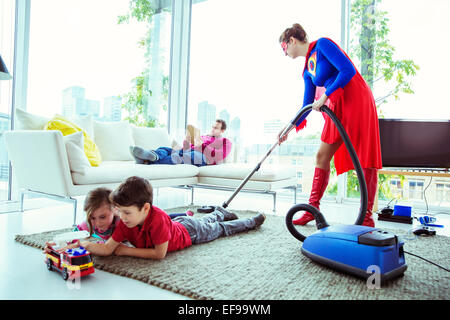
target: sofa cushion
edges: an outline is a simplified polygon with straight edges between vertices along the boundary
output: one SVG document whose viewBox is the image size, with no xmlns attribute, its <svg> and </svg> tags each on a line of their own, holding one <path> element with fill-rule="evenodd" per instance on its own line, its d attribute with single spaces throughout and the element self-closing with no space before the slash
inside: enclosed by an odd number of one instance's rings
<svg viewBox="0 0 450 320">
<path fill-rule="evenodd" d="M 255 168 L 256 164 L 238 163 L 225 163 L 225 164 L 206 166 L 200 167 L 199 173 L 199 177 L 209 177 L 233 179 L 243 179 Z M 294 166 L 280 165 L 266 165 L 262 164 L 260 169 L 256 172 L 254 174 L 250 180 L 265 181 L 277 181 L 291 178 L 296 176 L 296 170 Z"/>
<path fill-rule="evenodd" d="M 132 134 L 130 125 L 126 122 L 121 121 L 119 122 L 102 122 L 94 121 L 94 132 L 95 140 L 104 161 L 127 161 L 134 160 L 129 150 L 130 146 L 134 145 L 134 140 Z"/>
<path fill-rule="evenodd" d="M 166 128 L 156 128 L 140 127 L 132 126 L 133 137 L 134 139 L 135 145 L 141 147 L 145 149 L 149 149 L 154 150 L 160 147 L 172 147 L 172 142 L 169 136 Z"/>
<path fill-rule="evenodd" d="M 43 130 L 45 126 L 50 119 L 50 118 L 40 116 L 29 113 L 22 109 L 16 107 L 15 112 L 15 129 L 18 130 Z"/>
<path fill-rule="evenodd" d="M 93 126 L 93 119 L 92 115 L 89 115 L 83 116 L 76 115 L 72 117 L 67 117 L 68 119 L 69 120 L 84 130 L 85 130 L 88 135 L 95 141 L 94 131 Z"/>
<path fill-rule="evenodd" d="M 51 118 L 41 116 L 30 113 L 20 108 L 15 108 L 15 130 L 43 130 L 45 126 Z M 92 138 L 94 138 L 93 131 L 93 124 L 92 115 L 82 116 L 76 115 L 72 117 L 67 117 L 67 119 L 75 124 L 85 131 Z"/>
<path fill-rule="evenodd" d="M 83 133 L 80 131 L 63 137 L 67 153 L 69 163 L 70 171 L 75 172 L 84 173 L 86 168 L 91 167 L 88 159 L 84 151 L 84 142 Z"/>
<path fill-rule="evenodd" d="M 73 183 L 81 185 L 88 184 L 98 184 L 122 182 L 127 178 L 131 176 L 139 176 L 150 180 L 155 179 L 169 179 L 190 177 L 197 176 L 199 170 L 196 166 L 184 164 L 178 165 L 145 165 L 137 164 L 133 161 L 104 161 L 100 166 L 87 168 L 83 174 L 76 172 L 72 173 Z"/>
</svg>

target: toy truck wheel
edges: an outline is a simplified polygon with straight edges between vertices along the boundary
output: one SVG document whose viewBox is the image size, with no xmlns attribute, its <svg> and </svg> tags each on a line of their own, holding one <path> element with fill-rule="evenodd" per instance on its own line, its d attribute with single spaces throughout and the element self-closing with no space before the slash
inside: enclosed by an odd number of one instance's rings
<svg viewBox="0 0 450 320">
<path fill-rule="evenodd" d="M 69 275 L 67 269 L 68 268 L 64 268 L 62 274 L 63 280 L 67 280 L 69 277 Z"/>
<path fill-rule="evenodd" d="M 52 261 L 49 259 L 47 259 L 47 268 L 50 272 L 52 269 Z"/>
</svg>

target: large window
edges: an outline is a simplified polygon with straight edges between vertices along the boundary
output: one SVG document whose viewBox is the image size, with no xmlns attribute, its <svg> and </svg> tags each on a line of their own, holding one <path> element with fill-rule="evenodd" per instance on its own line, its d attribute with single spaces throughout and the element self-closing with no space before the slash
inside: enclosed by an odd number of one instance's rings
<svg viewBox="0 0 450 320">
<path fill-rule="evenodd" d="M 13 73 L 14 43 L 16 38 L 17 77 L 11 81 L 0 81 L 0 201 L 9 199 L 9 164 L 2 133 L 10 129 L 10 114 L 13 103 L 13 81 L 15 85 L 15 108 L 25 109 L 29 113 L 50 118 L 57 114 L 72 118 L 91 115 L 94 121 L 116 121 L 125 120 L 137 125 L 154 126 L 165 126 L 167 122 L 171 28 L 172 22 L 171 1 L 152 1 L 145 19 L 136 19 L 132 12 L 131 0 L 64 0 L 17 1 L 11 0 L 1 0 L 0 5 L 0 53 L 11 74 Z M 19 3 L 17 23 L 15 19 L 15 3 Z M 120 19 L 126 15 L 129 19 Z"/>
<path fill-rule="evenodd" d="M 9 130 L 11 121 L 12 91 L 12 80 L 0 80 L 0 201 L 4 200 L 8 200 L 9 184 L 9 161 L 3 136 L 4 132 Z M 14 46 L 15 10 L 15 0 L 2 0 L 0 3 L 0 54 L 11 76 L 13 74 Z"/>
<path fill-rule="evenodd" d="M 137 106 L 143 109 L 139 115 L 143 120 L 156 120 L 156 124 L 167 122 L 167 90 L 164 89 L 168 78 L 168 62 L 163 57 L 168 56 L 169 49 L 166 44 L 170 41 L 170 13 L 155 7 L 155 13 L 151 21 L 137 21 L 131 17 L 128 22 L 118 23 L 119 17 L 129 13 L 129 0 L 97 0 L 93 1 L 85 0 L 40 0 L 31 5 L 27 112 L 50 117 L 58 113 L 68 117 L 90 115 L 97 121 L 119 121 L 135 115 Z M 139 81 L 146 83 L 144 98 L 138 104 L 132 105 L 133 98 L 139 95 Z M 122 104 L 127 104 L 129 109 L 122 108 Z"/>
<path fill-rule="evenodd" d="M 186 10 L 188 2 L 165 0 L 151 1 L 152 18 L 138 21 L 131 16 L 128 22 L 118 24 L 119 16 L 129 13 L 131 0 L 41 0 L 32 2 L 30 16 L 29 53 L 28 69 L 24 71 L 26 94 L 15 105 L 37 115 L 51 117 L 58 113 L 69 117 L 91 115 L 96 121 L 111 121 L 128 120 L 142 125 L 173 126 L 170 131 L 182 130 L 185 118 L 207 134 L 216 118 L 222 118 L 229 124 L 225 136 L 232 140 L 234 147 L 229 161 L 257 163 L 275 141 L 278 131 L 298 112 L 303 100 L 303 84 L 302 73 L 304 60 L 285 57 L 278 42 L 281 31 L 295 23 L 300 23 L 307 30 L 310 41 L 327 36 L 346 48 L 348 39 L 341 39 L 343 27 L 348 21 L 342 21 L 342 5 L 348 2 L 350 9 L 355 4 L 370 0 L 326 0 L 310 1 L 288 0 L 270 1 L 248 0 L 192 0 L 192 11 Z M 408 59 L 420 67 L 416 76 L 407 77 L 414 94 L 399 93 L 398 99 L 388 95 L 397 77 L 387 83 L 374 77 L 373 91 L 375 98 L 387 96 L 386 102 L 379 107 L 380 116 L 397 118 L 450 119 L 450 110 L 442 101 L 442 93 L 446 91 L 445 75 L 450 72 L 450 65 L 445 63 L 450 46 L 442 37 L 443 31 L 450 29 L 450 1 L 437 0 L 430 4 L 420 0 L 372 0 L 389 20 L 383 36 L 395 50 L 393 60 Z M 298 134 L 292 133 L 287 141 L 273 153 L 266 163 L 296 165 L 299 190 L 306 195 L 310 193 L 315 163 L 315 155 L 320 144 L 320 135 L 323 125 L 323 116 L 313 111 L 308 118 L 308 126 Z M 447 202 L 450 179 L 433 180 L 428 188 L 428 181 L 417 184 L 421 177 L 402 178 L 382 180 L 391 191 L 382 195 L 389 200 L 395 195 L 412 196 L 419 200 L 424 199 L 421 192 L 438 205 Z M 14 0 L 2 0 L 0 4 L 0 53 L 13 73 Z M 12 81 L 0 81 L 0 133 L 9 127 L 12 91 Z M 7 162 L 3 146 L 0 151 L 0 200 L 4 198 L 6 182 L 3 168 Z M 336 174 L 331 175 L 327 196 L 335 196 L 338 192 Z M 348 183 L 347 193 L 349 197 L 360 197 L 355 184 Z M 359 41 L 359 35 L 352 26 L 349 40 Z M 352 57 L 358 68 L 363 70 L 359 57 Z M 347 180 L 351 182 L 355 175 L 349 174 Z M 428 23 L 416 23 L 425 17 Z M 168 110 L 174 114 L 168 119 Z"/>
<path fill-rule="evenodd" d="M 443 41 L 443 33 L 450 29 L 450 0 L 440 0 L 428 2 L 420 0 L 399 0 L 395 1 L 377 0 L 351 0 L 351 5 L 355 11 L 362 3 L 364 11 L 377 17 L 376 29 L 378 33 L 374 39 L 375 54 L 373 59 L 392 55 L 388 60 L 394 63 L 386 74 L 374 74 L 372 86 L 374 95 L 377 102 L 379 116 L 387 118 L 431 120 L 450 120 L 450 109 L 446 102 L 442 100 L 441 93 L 446 92 L 448 84 L 447 76 L 450 72 L 450 65 L 447 61 L 450 48 L 448 41 Z M 379 195 L 388 200 L 395 199 L 401 199 L 413 204 L 415 199 L 418 206 L 449 206 L 449 199 L 445 199 L 444 185 L 450 183 L 450 178 L 443 178 L 440 182 L 434 179 L 430 181 L 420 176 L 405 176 L 401 187 L 399 178 L 391 175 L 380 179 L 383 191 Z M 352 47 L 364 43 L 368 48 L 372 47 L 363 38 L 370 38 L 370 29 L 364 30 L 354 27 L 350 36 Z M 395 70 L 400 66 L 410 65 L 411 62 L 420 68 L 414 70 L 417 75 L 408 75 L 408 72 L 399 73 Z M 359 70 L 365 70 L 376 67 L 368 65 L 363 66 L 361 62 L 364 58 L 351 52 Z M 409 84 L 410 94 L 400 91 L 394 92 L 393 88 L 402 83 Z M 383 60 L 371 60 L 377 62 L 379 67 L 387 66 Z M 442 148 L 448 148 L 447 138 L 442 139 Z M 393 75 L 392 79 L 386 82 L 386 76 Z M 348 191 L 349 196 L 359 196 Z M 390 45 L 381 48 L 382 43 Z M 371 54 L 366 52 L 366 59 Z"/>
<path fill-rule="evenodd" d="M 450 65 L 447 61 L 450 48 L 448 41 L 443 41 L 443 32 L 450 29 L 450 0 L 437 0 L 429 3 L 419 0 L 407 0 L 387 1 L 381 2 L 381 9 L 386 11 L 389 19 L 389 32 L 388 37 L 395 50 L 394 59 L 411 59 L 420 67 L 416 76 L 411 77 L 411 87 L 414 92 L 413 94 L 400 94 L 398 101 L 394 98 L 389 99 L 387 103 L 381 106 L 382 115 L 387 118 L 418 119 L 450 119 L 450 109 L 441 99 L 437 93 L 448 91 L 447 76 L 450 72 Z M 375 95 L 380 96 L 387 91 L 385 81 L 379 81 L 375 90 Z M 418 21 L 426 19 L 427 23 L 416 23 Z M 407 14 L 404 13 L 407 7 Z"/>
<path fill-rule="evenodd" d="M 278 41 L 280 34 L 294 23 L 300 23 L 307 30 L 310 41 L 325 36 L 340 42 L 341 22 L 341 2 L 332 0 L 310 1 L 286 0 L 279 1 L 237 0 L 210 0 L 194 5 L 192 9 L 192 19 L 189 81 L 188 123 L 197 125 L 203 133 L 208 133 L 215 118 L 222 118 L 227 122 L 228 126 L 225 136 L 231 139 L 234 145 L 231 161 L 257 163 L 275 141 L 279 131 L 296 113 L 302 105 L 303 97 L 303 83 L 302 74 L 304 59 L 291 60 L 284 55 Z M 314 157 L 320 142 L 319 138 L 323 123 L 323 117 L 318 113 L 309 115 L 307 128 L 299 134 L 292 134 L 288 141 L 275 151 L 271 156 L 272 163 L 291 165 L 295 161 L 298 173 L 298 184 L 303 193 L 309 193 L 311 187 L 314 164 Z M 320 19 L 317 15 L 319 8 L 327 8 L 320 11 Z"/>
<path fill-rule="evenodd" d="M 446 63 L 450 44 L 446 41 L 442 41 L 442 31 L 450 29 L 450 2 L 446 0 L 437 0 L 429 3 L 421 0 L 400 0 L 396 1 L 378 0 L 350 0 L 352 10 L 359 10 L 350 33 L 351 43 L 350 53 L 354 61 L 365 78 L 369 80 L 370 69 L 381 69 L 389 65 L 386 61 L 394 62 L 386 75 L 374 72 L 372 88 L 379 110 L 380 116 L 387 118 L 414 119 L 450 119 L 450 110 L 436 93 L 447 91 L 446 76 L 450 71 L 450 64 Z M 364 13 L 376 15 L 373 34 L 370 28 L 363 29 L 359 27 L 363 21 L 371 27 L 370 20 L 364 21 L 361 17 Z M 409 65 L 410 61 L 420 69 L 413 68 L 417 75 L 410 75 L 406 72 L 398 73 L 402 66 Z M 401 83 L 408 83 L 412 92 L 408 94 L 401 91 L 394 92 L 395 86 Z M 365 44 L 369 47 L 362 56 L 355 48 Z M 385 81 L 387 75 L 395 75 L 391 80 Z M 427 23 L 416 23 L 426 18 Z M 375 43 L 370 46 L 368 38 Z M 367 60 L 364 66 L 360 60 Z M 370 65 L 375 62 L 378 66 Z M 381 48 L 380 44 L 387 45 Z"/>
</svg>

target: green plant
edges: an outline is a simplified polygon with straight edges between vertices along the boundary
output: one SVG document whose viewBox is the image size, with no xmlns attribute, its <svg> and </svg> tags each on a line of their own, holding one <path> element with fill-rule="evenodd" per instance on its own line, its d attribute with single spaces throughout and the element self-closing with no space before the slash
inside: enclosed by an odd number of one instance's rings
<svg viewBox="0 0 450 320">
<path fill-rule="evenodd" d="M 137 20 L 137 21 L 150 23 L 152 16 L 156 13 L 152 6 L 152 1 L 146 0 L 130 0 L 129 5 L 129 12 L 126 14 L 118 17 L 118 22 L 119 24 L 123 23 L 127 23 L 133 18 Z"/>
<path fill-rule="evenodd" d="M 158 119 L 152 118 L 149 114 L 149 102 L 152 96 L 152 90 L 149 89 L 150 68 L 145 68 L 140 75 L 132 79 L 133 87 L 131 91 L 121 96 L 123 102 L 121 107 L 128 112 L 128 116 L 123 120 L 125 120 L 138 126 L 155 127 L 160 125 Z M 138 42 L 138 46 L 144 50 L 144 55 L 147 66 L 152 66 L 151 56 L 149 48 L 152 46 L 151 39 L 153 20 L 153 16 L 161 12 L 161 10 L 155 10 L 153 5 L 155 1 L 145 0 L 130 0 L 129 5 L 129 12 L 118 17 L 118 24 L 128 23 L 133 19 L 139 22 L 145 23 L 147 27 L 147 31 L 144 37 Z M 166 111 L 168 108 L 167 104 L 169 88 L 169 76 L 162 75 L 161 79 L 162 83 L 162 109 Z"/>
<path fill-rule="evenodd" d="M 372 89 L 375 83 L 382 80 L 391 84 L 391 89 L 379 97 L 374 97 L 378 108 L 383 104 L 387 102 L 389 97 L 399 98 L 400 93 L 412 94 L 414 92 L 411 86 L 411 78 L 416 75 L 419 66 L 415 64 L 413 60 L 407 59 L 394 59 L 395 47 L 390 44 L 388 37 L 390 31 L 389 26 L 389 21 L 386 11 L 382 11 L 379 7 L 381 0 L 352 0 L 350 20 L 351 29 L 357 36 L 351 38 L 349 54 L 354 61 L 359 61 L 361 74 Z"/>
<path fill-rule="evenodd" d="M 126 110 L 129 115 L 123 119 L 128 122 L 138 126 L 151 127 L 157 127 L 157 120 L 146 117 L 147 112 L 148 100 L 152 93 L 148 87 L 148 83 L 147 70 L 144 70 L 141 75 L 133 79 L 134 86 L 130 92 L 120 96 L 122 99 L 122 108 Z"/>
</svg>

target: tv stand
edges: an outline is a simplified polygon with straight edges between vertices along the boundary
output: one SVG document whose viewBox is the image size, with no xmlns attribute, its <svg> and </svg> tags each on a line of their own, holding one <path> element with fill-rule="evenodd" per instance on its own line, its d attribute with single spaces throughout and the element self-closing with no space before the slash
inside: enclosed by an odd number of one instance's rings
<svg viewBox="0 0 450 320">
<path fill-rule="evenodd" d="M 430 177 L 439 177 L 450 178 L 450 169 L 448 168 L 405 168 L 387 167 L 382 169 L 378 170 L 378 174 L 395 175 L 417 176 Z M 374 203 L 373 212 L 378 211 L 378 189 L 377 191 Z"/>
<path fill-rule="evenodd" d="M 434 168 L 384 168 L 379 170 L 378 169 L 378 174 L 397 175 L 423 176 L 442 177 L 450 177 L 450 170 L 445 168 L 444 169 Z"/>
</svg>

